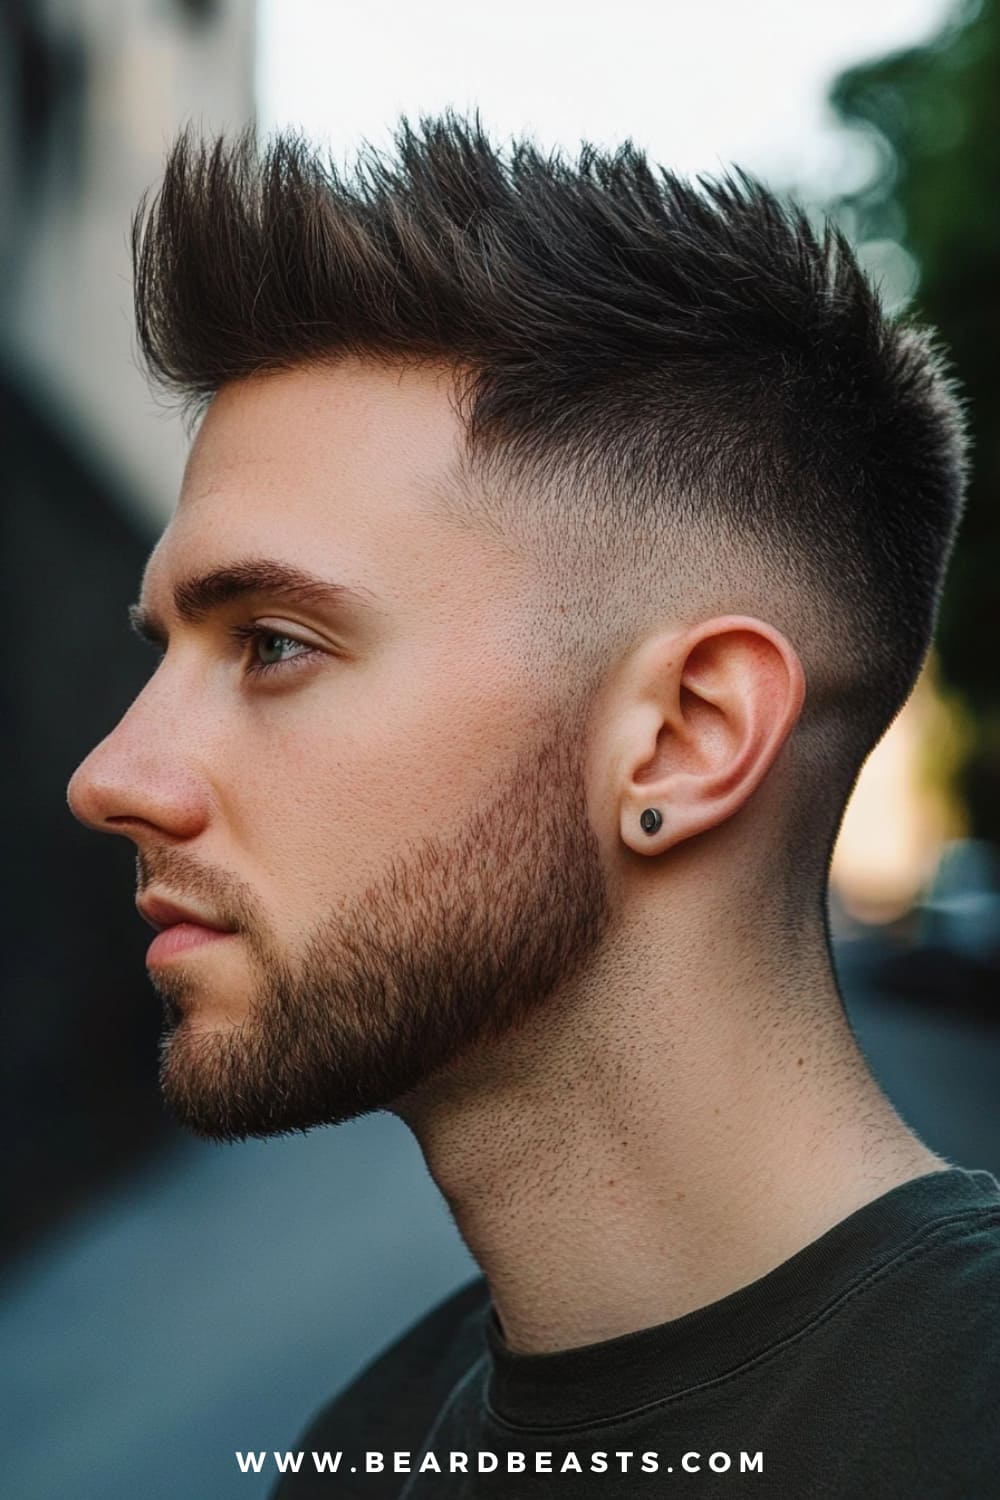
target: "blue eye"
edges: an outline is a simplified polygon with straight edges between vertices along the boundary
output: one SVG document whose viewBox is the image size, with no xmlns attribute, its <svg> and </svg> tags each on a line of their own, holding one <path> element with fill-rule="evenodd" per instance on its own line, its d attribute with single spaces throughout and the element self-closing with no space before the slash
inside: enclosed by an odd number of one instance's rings
<svg viewBox="0 0 1000 1500">
<path fill-rule="evenodd" d="M 250 661 L 246 668 L 246 676 L 260 676 L 277 671 L 294 669 L 299 663 L 312 659 L 317 653 L 315 649 L 292 637 L 265 627 L 253 625 L 231 627 L 231 634 L 238 639 L 251 642 Z M 273 652 L 281 653 L 285 647 L 299 648 L 291 655 L 279 655 L 269 660 L 261 660 L 260 653 L 269 654 Z"/>
</svg>

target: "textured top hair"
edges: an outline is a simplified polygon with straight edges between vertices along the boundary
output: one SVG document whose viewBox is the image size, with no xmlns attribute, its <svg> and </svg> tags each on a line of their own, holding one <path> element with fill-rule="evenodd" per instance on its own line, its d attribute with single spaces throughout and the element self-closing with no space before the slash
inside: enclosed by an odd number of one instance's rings
<svg viewBox="0 0 1000 1500">
<path fill-rule="evenodd" d="M 687 527 L 797 582 L 826 624 L 842 673 L 857 765 L 908 696 L 931 641 L 942 582 L 963 503 L 966 443 L 961 402 L 930 334 L 887 319 L 842 233 L 829 223 L 820 231 L 742 170 L 693 184 L 651 164 L 631 143 L 605 153 L 586 144 L 573 164 L 524 140 L 499 151 L 479 126 L 449 115 L 397 128 L 394 156 L 364 150 L 351 173 L 342 173 L 296 133 L 278 134 L 260 150 L 251 131 L 205 144 L 184 131 L 172 148 L 158 195 L 142 202 L 133 223 L 136 317 L 141 348 L 152 376 L 197 411 L 229 380 L 354 355 L 394 361 L 444 361 L 454 368 L 470 458 L 509 480 L 505 525 L 535 505 L 538 546 L 592 561 L 580 574 L 589 586 L 643 554 L 664 572 L 656 547 Z M 562 503 L 546 512 L 538 484 L 524 499 L 524 477 L 561 485 Z"/>
</svg>

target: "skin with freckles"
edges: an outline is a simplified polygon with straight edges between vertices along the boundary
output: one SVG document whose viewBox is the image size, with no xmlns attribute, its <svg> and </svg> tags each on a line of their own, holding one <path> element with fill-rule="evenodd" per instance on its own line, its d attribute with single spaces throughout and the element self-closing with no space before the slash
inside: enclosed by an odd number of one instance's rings
<svg viewBox="0 0 1000 1500">
<path fill-rule="evenodd" d="M 742 613 L 659 623 L 584 694 L 568 692 L 537 625 L 543 580 L 530 558 L 486 531 L 454 527 L 434 503 L 454 472 L 462 436 L 446 370 L 347 361 L 232 382 L 212 401 L 193 446 L 177 509 L 146 566 L 140 606 L 168 639 L 164 656 L 127 714 L 74 773 L 68 801 L 82 822 L 135 841 L 139 890 L 197 908 L 234 934 L 149 968 L 165 1012 L 160 1077 L 166 1102 L 190 1129 L 217 1140 L 276 1134 L 389 1108 L 410 1125 L 489 1286 L 508 1344 L 524 1352 L 569 1348 L 668 1320 L 747 1284 L 889 1187 L 946 1165 L 912 1134 L 873 1080 L 842 1012 L 819 910 L 794 922 L 771 896 L 790 770 L 786 753 L 807 692 L 800 657 L 768 619 Z M 266 561 L 349 586 L 358 596 L 339 605 L 263 587 L 195 615 L 173 591 L 198 576 Z M 651 836 L 639 824 L 645 807 L 661 809 L 663 825 Z"/>
</svg>

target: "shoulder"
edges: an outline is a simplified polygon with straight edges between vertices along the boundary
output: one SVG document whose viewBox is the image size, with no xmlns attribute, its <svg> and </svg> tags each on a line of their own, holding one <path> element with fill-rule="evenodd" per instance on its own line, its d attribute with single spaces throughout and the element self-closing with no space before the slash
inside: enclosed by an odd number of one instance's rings
<svg viewBox="0 0 1000 1500">
<path fill-rule="evenodd" d="M 900 1323 L 924 1329 L 931 1344 L 936 1330 L 952 1343 L 960 1331 L 978 1329 L 984 1345 L 1000 1346 L 1000 1203 L 995 1207 L 981 1207 L 929 1222 L 917 1236 L 887 1263 L 870 1274 L 861 1285 L 863 1305 L 879 1300 L 892 1305 Z"/>
<path fill-rule="evenodd" d="M 828 1321 L 818 1343 L 824 1357 L 811 1368 L 813 1409 L 828 1413 L 839 1435 L 851 1441 L 823 1449 L 832 1493 L 947 1497 L 995 1494 L 1000 1466 L 1000 1430 L 996 1418 L 997 1392 L 1000 1387 L 1000 1211 L 981 1210 L 933 1225 L 898 1256 L 867 1278 Z M 799 1382 L 799 1390 L 809 1389 L 808 1379 Z"/>
<path fill-rule="evenodd" d="M 1000 1432 L 995 1421 L 996 1393 L 1000 1385 L 1000 1206 L 994 1209 L 980 1209 L 934 1225 L 878 1277 L 871 1296 L 860 1297 L 856 1322 L 864 1320 L 863 1348 L 869 1368 L 884 1372 L 884 1402 L 911 1431 L 922 1423 L 935 1442 L 942 1442 L 942 1431 L 949 1432 L 955 1445 L 967 1444 L 969 1454 L 986 1446 L 994 1462 L 1000 1459 Z"/>
<path fill-rule="evenodd" d="M 919 1299 L 919 1315 L 938 1333 L 940 1343 L 959 1364 L 979 1381 L 988 1372 L 994 1382 L 1000 1375 L 1000 1207 L 991 1211 L 981 1211 L 954 1225 L 936 1242 L 931 1238 L 921 1263 L 914 1267 L 914 1289 L 920 1288 L 926 1294 Z"/>
<path fill-rule="evenodd" d="M 925 1306 L 924 1311 L 942 1318 L 946 1315 L 982 1324 L 984 1330 L 1000 1332 L 1000 1207 L 982 1208 L 930 1225 L 927 1232 L 903 1258 L 902 1281 L 913 1287 L 925 1287 L 929 1295 L 935 1293 L 935 1306 Z"/>
</svg>

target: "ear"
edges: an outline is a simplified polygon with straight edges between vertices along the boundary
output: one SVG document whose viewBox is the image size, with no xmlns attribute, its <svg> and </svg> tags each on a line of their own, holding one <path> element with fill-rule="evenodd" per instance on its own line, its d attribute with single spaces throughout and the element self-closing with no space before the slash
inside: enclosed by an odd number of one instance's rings
<svg viewBox="0 0 1000 1500">
<path fill-rule="evenodd" d="M 805 677 L 799 657 L 786 638 L 775 628 L 752 617 L 726 616 L 703 622 L 682 634 L 648 640 L 631 665 L 630 707 L 620 721 L 630 737 L 624 754 L 625 781 L 620 790 L 620 832 L 626 844 L 639 853 L 657 853 L 726 821 L 745 805 L 765 777 L 801 711 L 805 695 Z M 655 831 L 647 834 L 639 819 L 646 808 L 657 808 L 663 820 Z"/>
</svg>

